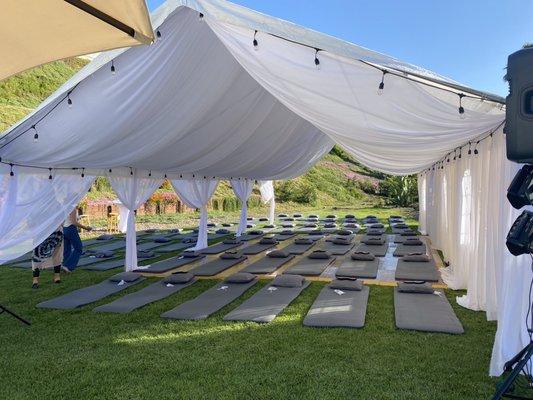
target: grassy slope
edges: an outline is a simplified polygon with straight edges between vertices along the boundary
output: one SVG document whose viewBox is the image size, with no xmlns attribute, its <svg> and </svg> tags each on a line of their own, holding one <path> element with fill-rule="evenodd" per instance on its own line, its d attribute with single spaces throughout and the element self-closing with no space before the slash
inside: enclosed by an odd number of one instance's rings
<svg viewBox="0 0 533 400">
<path fill-rule="evenodd" d="M 91 309 L 114 298 L 72 311 L 37 310 L 34 306 L 40 301 L 101 280 L 113 273 L 95 273 L 79 271 L 66 277 L 61 286 L 51 284 L 51 273 L 44 273 L 41 290 L 35 291 L 29 288 L 29 274 L 23 271 L 1 269 L 0 286 L 1 300 L 33 321 L 32 327 L 25 327 L 5 315 L 1 316 L 0 398 L 11 399 L 167 399 L 174 398 L 193 399 L 208 398 L 291 399 L 302 398 L 325 399 L 355 398 L 366 399 L 416 399 L 449 400 L 489 398 L 495 383 L 486 375 L 496 324 L 486 322 L 484 315 L 458 307 L 453 300 L 458 293 L 449 290 L 447 294 L 467 333 L 460 336 L 401 331 L 394 328 L 392 288 L 372 286 L 365 328 L 360 330 L 303 328 L 302 319 L 323 285 L 315 282 L 271 324 L 223 322 L 222 316 L 261 287 L 262 283 L 209 319 L 199 322 L 163 321 L 159 315 L 215 284 L 214 280 L 203 280 L 177 294 L 128 315 L 105 315 L 93 313 Z M 136 291 L 151 280 L 129 290 Z"/>
</svg>

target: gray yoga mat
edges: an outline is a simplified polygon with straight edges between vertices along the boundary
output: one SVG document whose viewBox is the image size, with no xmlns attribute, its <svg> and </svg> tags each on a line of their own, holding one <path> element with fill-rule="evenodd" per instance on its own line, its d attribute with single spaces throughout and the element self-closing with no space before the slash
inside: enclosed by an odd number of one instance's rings
<svg viewBox="0 0 533 400">
<path fill-rule="evenodd" d="M 92 253 L 93 252 L 112 251 L 125 250 L 126 244 L 125 240 L 120 239 L 122 240 L 117 240 L 109 242 L 105 241 L 100 241 L 101 245 L 97 245 L 93 246 L 89 249 Z"/>
<path fill-rule="evenodd" d="M 161 318 L 187 320 L 200 320 L 208 317 L 222 308 L 235 300 L 257 283 L 257 278 L 247 283 L 232 283 L 222 282 L 209 289 L 190 301 L 184 302 L 173 309 L 161 314 Z"/>
<path fill-rule="evenodd" d="M 119 292 L 145 280 L 145 278 L 139 277 L 138 279 L 132 282 L 126 282 L 122 285 L 119 285 L 118 282 L 113 282 L 109 279 L 97 284 L 87 287 L 79 289 L 59 297 L 39 303 L 37 306 L 38 308 L 59 309 L 72 309 L 86 305 L 95 302 L 108 296 Z"/>
<path fill-rule="evenodd" d="M 350 242 L 354 240 L 355 236 L 355 234 L 345 235 L 334 234 L 325 238 L 326 243 L 327 242 L 331 242 L 334 240 L 339 238 L 344 239 L 348 239 Z"/>
<path fill-rule="evenodd" d="M 290 261 L 294 259 L 295 255 L 290 255 L 285 258 L 275 258 L 266 256 L 260 259 L 249 265 L 239 272 L 246 272 L 254 274 L 268 274 L 272 273 Z"/>
<path fill-rule="evenodd" d="M 298 233 L 284 234 L 279 233 L 275 235 L 274 234 L 273 238 L 278 241 L 283 241 L 294 238 L 297 234 Z"/>
<path fill-rule="evenodd" d="M 124 267 L 125 263 L 125 262 L 124 258 L 115 258 L 111 259 L 99 259 L 103 261 L 92 264 L 86 265 L 87 266 L 83 266 L 80 268 L 84 270 L 99 271 L 105 271 L 120 267 Z"/>
<path fill-rule="evenodd" d="M 251 297 L 244 302 L 238 307 L 222 318 L 227 321 L 249 321 L 265 323 L 271 322 L 280 313 L 295 299 L 299 296 L 302 291 L 309 286 L 310 282 L 306 281 L 301 287 L 275 287 L 275 290 L 270 290 L 273 286 L 270 284 L 264 287 Z"/>
<path fill-rule="evenodd" d="M 348 256 L 337 270 L 335 274 L 337 278 L 343 278 L 356 279 L 360 278 L 369 279 L 374 279 L 377 277 L 379 262 L 380 261 L 376 258 L 370 261 L 354 260 L 349 257 Z"/>
<path fill-rule="evenodd" d="M 311 241 L 317 242 L 319 241 L 327 235 L 323 234 L 321 235 L 307 235 L 303 236 L 303 238 L 313 240 Z"/>
<path fill-rule="evenodd" d="M 395 236 L 394 234 L 393 242 L 398 244 L 400 243 L 404 243 L 406 239 L 411 238 L 411 239 L 419 237 L 420 236 L 403 236 L 400 234 L 396 234 Z"/>
<path fill-rule="evenodd" d="M 242 241 L 250 241 L 255 239 L 259 239 L 263 237 L 265 235 L 263 234 L 256 234 L 258 235 L 252 234 L 244 234 L 239 237 L 236 238 Z"/>
<path fill-rule="evenodd" d="M 367 252 L 372 254 L 377 257 L 383 257 L 386 255 L 388 248 L 388 243 L 386 243 L 382 245 L 370 245 L 362 243 L 355 248 L 356 253 L 357 252 Z"/>
<path fill-rule="evenodd" d="M 195 257 L 185 257 L 181 254 L 180 256 L 172 257 L 171 258 L 156 262 L 147 267 L 141 267 L 135 272 L 150 273 L 163 273 L 173 269 L 175 269 L 194 262 L 199 260 L 205 257 L 204 255 L 199 255 Z"/>
<path fill-rule="evenodd" d="M 289 268 L 284 272 L 287 274 L 292 274 L 308 276 L 317 276 L 323 273 L 326 268 L 335 261 L 335 256 L 328 259 L 314 259 L 307 257 L 305 257 Z"/>
<path fill-rule="evenodd" d="M 319 248 L 319 250 L 321 250 L 329 252 L 333 255 L 344 255 L 348 253 L 354 246 L 354 244 L 353 243 L 347 244 L 336 244 L 332 242 L 324 242 Z"/>
<path fill-rule="evenodd" d="M 262 252 L 277 246 L 278 243 L 266 244 L 256 243 L 243 248 L 242 250 L 243 254 L 248 255 L 253 255 L 258 254 Z"/>
<path fill-rule="evenodd" d="M 179 251 L 188 248 L 192 247 L 196 244 L 192 243 L 173 243 L 169 244 L 166 244 L 160 247 L 155 248 L 154 251 L 157 253 L 169 253 Z"/>
<path fill-rule="evenodd" d="M 16 264 L 10 265 L 10 266 L 14 268 L 27 269 L 31 269 L 32 267 L 32 262 L 30 261 L 24 261 Z"/>
<path fill-rule="evenodd" d="M 294 242 L 282 249 L 285 253 L 297 255 L 301 255 L 312 248 L 316 243 L 317 242 L 313 242 L 309 244 L 296 244 Z"/>
<path fill-rule="evenodd" d="M 117 258 L 116 256 L 108 257 L 98 257 L 87 255 L 89 256 L 84 256 L 80 257 L 77 267 L 81 267 L 90 265 L 101 262 L 106 261 L 116 260 Z"/>
<path fill-rule="evenodd" d="M 151 241 L 150 241 L 148 242 L 144 242 L 137 244 L 137 250 L 140 251 L 148 251 L 153 250 L 159 247 L 161 247 L 169 243 L 159 243 Z"/>
<path fill-rule="evenodd" d="M 217 254 L 233 249 L 242 245 L 242 243 L 232 244 L 226 244 L 222 242 L 220 242 L 216 244 L 208 247 L 200 251 L 203 254 Z"/>
<path fill-rule="evenodd" d="M 366 312 L 369 294 L 369 288 L 364 285 L 361 291 L 350 290 L 336 291 L 328 286 L 324 287 L 312 305 L 303 321 L 303 325 L 311 327 L 335 327 L 362 328 L 365 323 Z"/>
<path fill-rule="evenodd" d="M 246 255 L 236 259 L 226 259 L 218 258 L 196 267 L 188 271 L 196 276 L 213 276 L 246 260 L 247 259 Z"/>
<path fill-rule="evenodd" d="M 128 294 L 110 303 L 97 307 L 92 311 L 96 312 L 123 313 L 128 313 L 134 310 L 149 304 L 163 299 L 193 284 L 197 280 L 193 279 L 187 283 L 177 284 L 166 284 L 163 279 L 148 286 L 136 292 Z"/>
<path fill-rule="evenodd" d="M 400 257 L 413 253 L 419 253 L 426 254 L 427 248 L 425 244 L 419 245 L 406 245 L 402 243 L 403 244 L 399 244 L 393 254 L 396 257 Z"/>
<path fill-rule="evenodd" d="M 397 328 L 429 332 L 437 332 L 455 334 L 460 334 L 464 333 L 464 328 L 453 310 L 444 293 L 440 290 L 435 292 L 439 294 L 407 293 L 399 292 L 398 288 L 395 288 L 394 296 L 395 319 Z"/>
<path fill-rule="evenodd" d="M 395 280 L 412 281 L 418 281 L 437 282 L 439 279 L 439 274 L 434 260 L 432 259 L 427 262 L 408 262 L 400 258 L 398 261 L 395 274 Z"/>
</svg>

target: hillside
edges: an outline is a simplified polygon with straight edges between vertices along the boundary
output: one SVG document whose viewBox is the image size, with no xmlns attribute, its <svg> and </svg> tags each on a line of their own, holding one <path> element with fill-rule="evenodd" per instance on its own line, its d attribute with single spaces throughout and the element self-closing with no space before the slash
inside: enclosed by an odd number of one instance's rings
<svg viewBox="0 0 533 400">
<path fill-rule="evenodd" d="M 358 163 L 339 147 L 335 146 L 331 152 L 305 174 L 295 179 L 276 182 L 276 194 L 278 202 L 306 204 L 314 206 L 338 206 L 349 205 L 359 207 L 370 207 L 384 204 L 391 199 L 384 198 L 383 183 L 386 175 L 367 169 Z M 37 105 L 86 64 L 86 60 L 76 58 L 51 63 L 20 74 L 0 83 L 0 131 L 3 131 L 34 109 Z M 220 203 L 225 202 L 224 209 L 237 207 L 238 205 L 228 184 L 222 183 L 214 196 Z M 92 200 L 113 195 L 108 183 L 100 179 L 88 196 Z M 259 203 L 259 194 L 255 193 L 251 206 Z"/>
</svg>

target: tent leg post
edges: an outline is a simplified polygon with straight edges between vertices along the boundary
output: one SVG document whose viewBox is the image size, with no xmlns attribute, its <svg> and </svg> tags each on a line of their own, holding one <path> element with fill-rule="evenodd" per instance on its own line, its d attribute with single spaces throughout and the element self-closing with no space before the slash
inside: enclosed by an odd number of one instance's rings
<svg viewBox="0 0 533 400">
<path fill-rule="evenodd" d="M 10 315 L 24 324 L 28 326 L 32 324 L 27 320 L 23 318 L 15 313 L 11 311 L 4 306 L 0 304 L 0 314 L 4 313 L 4 312 Z"/>
<path fill-rule="evenodd" d="M 506 379 L 497 385 L 497 391 L 491 400 L 499 400 L 503 398 L 522 399 L 531 399 L 531 397 L 524 397 L 508 393 L 509 389 L 512 388 L 513 384 L 520 374 L 533 355 L 533 342 L 530 342 L 526 347 L 521 350 L 518 354 L 505 364 L 505 372 L 510 372 Z M 527 377 L 529 381 L 532 377 Z"/>
</svg>

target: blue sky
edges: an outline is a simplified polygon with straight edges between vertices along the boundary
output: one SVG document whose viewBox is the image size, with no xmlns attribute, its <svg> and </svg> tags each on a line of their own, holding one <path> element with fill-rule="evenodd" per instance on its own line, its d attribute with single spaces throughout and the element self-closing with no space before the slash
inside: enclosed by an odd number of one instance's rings
<svg viewBox="0 0 533 400">
<path fill-rule="evenodd" d="M 472 87 L 505 96 L 508 88 L 502 78 L 508 55 L 521 47 L 525 42 L 533 42 L 533 0 L 371 0 L 234 0 L 233 2 L 349 41 L 428 69 Z M 150 9 L 156 8 L 164 0 L 147 0 Z"/>
</svg>

